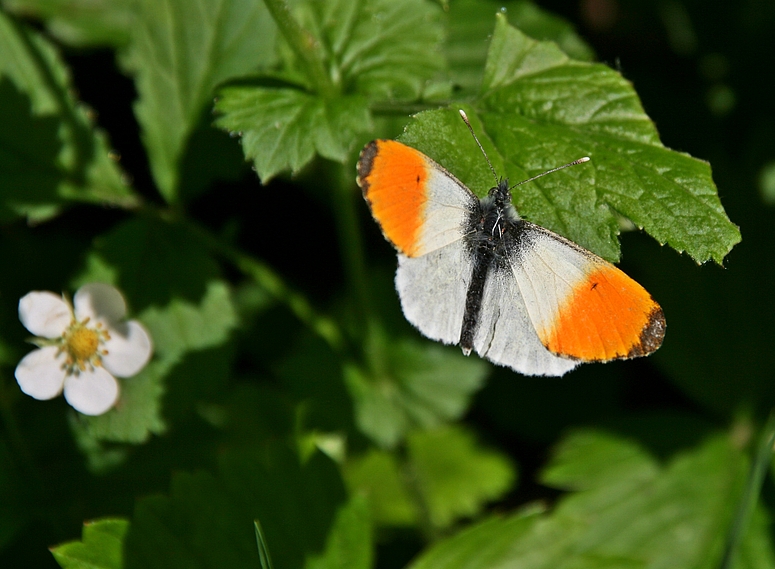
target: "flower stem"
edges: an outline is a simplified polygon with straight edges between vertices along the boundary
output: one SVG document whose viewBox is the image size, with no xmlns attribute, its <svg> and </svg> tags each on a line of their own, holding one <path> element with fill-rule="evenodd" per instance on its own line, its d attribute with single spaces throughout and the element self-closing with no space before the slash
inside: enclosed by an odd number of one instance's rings
<svg viewBox="0 0 775 569">
<path fill-rule="evenodd" d="M 338 89 L 327 72 L 319 40 L 310 32 L 302 27 L 292 15 L 286 0 L 263 0 L 283 36 L 290 47 L 299 58 L 306 69 L 307 75 L 318 94 L 326 98 L 330 98 L 337 94 Z"/>
<path fill-rule="evenodd" d="M 772 458 L 775 441 L 775 411 L 771 411 L 767 421 L 761 432 L 757 449 L 749 474 L 745 489 L 739 502 L 735 518 L 729 532 L 721 565 L 721 569 L 731 569 L 735 564 L 739 547 L 745 535 L 759 497 L 763 481 Z"/>
</svg>

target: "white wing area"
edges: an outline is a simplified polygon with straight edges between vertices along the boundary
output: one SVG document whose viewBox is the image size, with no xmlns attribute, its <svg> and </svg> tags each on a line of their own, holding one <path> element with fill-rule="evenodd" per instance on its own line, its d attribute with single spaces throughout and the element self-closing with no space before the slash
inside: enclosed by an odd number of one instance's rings
<svg viewBox="0 0 775 569">
<path fill-rule="evenodd" d="M 500 365 L 509 367 L 525 375 L 541 375 L 560 376 L 577 366 L 577 361 L 558 357 L 549 352 L 540 341 L 535 328 L 528 313 L 520 287 L 509 271 L 491 271 L 488 276 L 483 292 L 482 307 L 479 324 L 474 337 L 474 349 L 479 355 Z"/>
<path fill-rule="evenodd" d="M 462 238 L 466 222 L 478 206 L 479 202 L 478 198 L 456 178 L 441 166 L 429 158 L 425 157 L 428 167 L 428 178 L 425 185 L 426 191 L 426 198 L 422 228 L 418 240 L 418 256 L 426 254 L 448 245 Z"/>
<path fill-rule="evenodd" d="M 411 258 L 398 254 L 399 263 L 395 281 L 405 317 L 427 337 L 449 344 L 455 344 L 459 342 L 465 304 L 466 293 L 471 279 L 472 265 L 461 239 L 420 257 Z"/>
<path fill-rule="evenodd" d="M 573 243 L 552 232 L 534 224 L 527 224 L 525 228 L 527 232 L 527 237 L 518 262 L 511 262 L 512 271 L 531 322 L 531 326 L 538 331 L 551 327 L 557 318 L 558 312 L 578 284 L 584 281 L 589 273 L 604 261 Z"/>
</svg>

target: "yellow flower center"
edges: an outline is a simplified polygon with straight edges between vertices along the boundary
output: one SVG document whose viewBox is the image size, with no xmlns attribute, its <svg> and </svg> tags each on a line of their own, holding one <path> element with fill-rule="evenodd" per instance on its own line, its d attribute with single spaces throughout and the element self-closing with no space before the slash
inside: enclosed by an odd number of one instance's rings
<svg viewBox="0 0 775 569">
<path fill-rule="evenodd" d="M 99 346 L 99 337 L 96 331 L 85 327 L 78 327 L 70 333 L 66 341 L 67 349 L 68 353 L 76 360 L 88 360 L 96 353 Z"/>
<path fill-rule="evenodd" d="M 90 318 L 86 318 L 81 322 L 73 321 L 61 338 L 60 350 L 68 354 L 63 368 L 70 374 L 78 374 L 89 366 L 93 368 L 102 364 L 101 356 L 107 354 L 107 350 L 100 348 L 105 341 L 110 339 L 109 333 L 99 322 L 93 327 L 86 326 Z"/>
</svg>

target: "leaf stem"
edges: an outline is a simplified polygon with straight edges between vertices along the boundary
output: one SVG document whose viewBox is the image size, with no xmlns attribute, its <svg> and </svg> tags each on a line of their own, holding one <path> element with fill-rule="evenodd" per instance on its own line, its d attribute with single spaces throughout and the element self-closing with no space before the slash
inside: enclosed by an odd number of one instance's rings
<svg viewBox="0 0 775 569">
<path fill-rule="evenodd" d="M 317 93 L 326 98 L 332 98 L 338 93 L 338 89 L 327 72 L 319 41 L 313 34 L 301 26 L 292 14 L 286 0 L 263 0 L 266 6 L 289 46 L 299 58 L 305 67 L 307 74 Z"/>
<path fill-rule="evenodd" d="M 751 467 L 745 489 L 739 502 L 735 518 L 728 534 L 724 554 L 721 565 L 721 569 L 732 569 L 735 563 L 740 545 L 745 535 L 761 491 L 761 487 L 772 458 L 775 441 L 775 409 L 770 414 L 766 423 L 762 429 L 753 463 Z"/>
<path fill-rule="evenodd" d="M 342 354 L 345 350 L 346 342 L 338 324 L 332 319 L 316 312 L 304 296 L 287 285 L 283 280 L 271 267 L 260 261 L 224 242 L 202 227 L 192 221 L 184 221 L 186 227 L 210 249 L 218 253 L 235 265 L 238 269 L 250 277 L 277 300 L 285 304 L 296 317 L 320 337 L 336 352 Z"/>
</svg>

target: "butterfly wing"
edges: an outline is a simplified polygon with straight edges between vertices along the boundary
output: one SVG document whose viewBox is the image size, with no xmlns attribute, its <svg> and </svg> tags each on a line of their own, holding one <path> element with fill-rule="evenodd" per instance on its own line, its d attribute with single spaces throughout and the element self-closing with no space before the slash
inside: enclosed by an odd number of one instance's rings
<svg viewBox="0 0 775 569">
<path fill-rule="evenodd" d="M 463 226 L 479 204 L 478 198 L 448 171 L 420 152 L 399 142 L 390 140 L 377 140 L 367 144 L 361 154 L 358 165 L 358 182 L 375 218 L 385 236 L 399 252 L 408 257 L 418 257 L 462 239 Z"/>
<path fill-rule="evenodd" d="M 427 337 L 454 345 L 459 341 L 466 295 L 471 277 L 472 264 L 463 241 L 466 224 L 479 206 L 479 199 L 450 173 L 419 151 L 395 141 L 377 140 L 368 144 L 361 154 L 358 166 L 358 182 L 375 218 L 386 237 L 398 251 L 399 266 L 396 275 L 396 284 L 405 317 Z"/>
<path fill-rule="evenodd" d="M 530 319 L 539 339 L 549 352 L 559 356 L 588 362 L 630 358 L 650 354 L 660 346 L 665 332 L 665 320 L 662 310 L 645 289 L 615 266 L 572 242 L 542 227 L 525 222 L 526 239 L 519 257 L 510 263 L 513 276 Z"/>
</svg>

